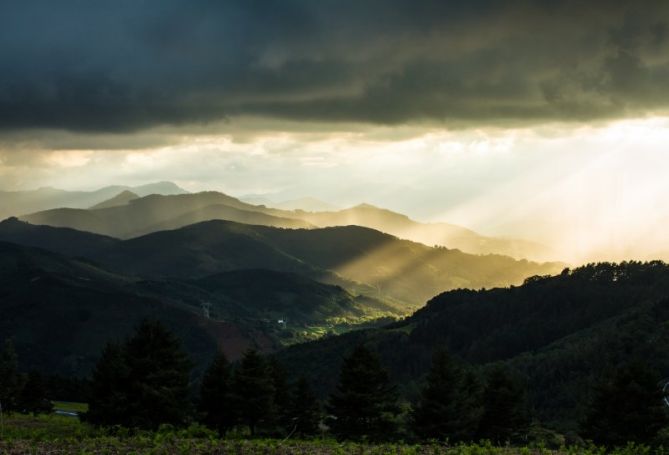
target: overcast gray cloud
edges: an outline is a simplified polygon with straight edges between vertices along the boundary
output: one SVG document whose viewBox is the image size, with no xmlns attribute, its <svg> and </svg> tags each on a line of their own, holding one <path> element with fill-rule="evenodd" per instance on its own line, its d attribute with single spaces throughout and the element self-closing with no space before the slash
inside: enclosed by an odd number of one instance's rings
<svg viewBox="0 0 669 455">
<path fill-rule="evenodd" d="M 128 132 L 164 125 L 197 125 L 245 115 L 315 122 L 365 122 L 390 124 L 433 121 L 450 125 L 493 124 L 604 119 L 667 111 L 669 100 L 664 94 L 669 80 L 669 4 L 665 1 L 607 2 L 388 0 L 262 0 L 60 1 L 2 0 L 0 6 L 0 127 L 6 131 L 28 128 L 51 128 L 77 131 Z"/>
</svg>

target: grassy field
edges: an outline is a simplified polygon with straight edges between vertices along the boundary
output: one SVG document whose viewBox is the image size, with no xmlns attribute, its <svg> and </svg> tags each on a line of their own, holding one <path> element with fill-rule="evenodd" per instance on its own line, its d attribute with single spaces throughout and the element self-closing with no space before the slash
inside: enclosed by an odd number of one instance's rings
<svg viewBox="0 0 669 455">
<path fill-rule="evenodd" d="M 0 440 L 0 453 L 4 455 L 43 454 L 182 454 L 228 454 L 245 455 L 268 454 L 291 455 L 346 455 L 350 454 L 365 455 L 535 455 L 669 455 L 669 451 L 653 450 L 636 446 L 610 451 L 598 448 L 567 448 L 551 450 L 539 447 L 495 447 L 489 444 L 472 444 L 451 446 L 439 443 L 416 445 L 396 443 L 388 444 L 367 444 L 320 439 L 307 441 L 270 439 L 220 439 L 213 432 L 197 425 L 181 430 L 165 428 L 157 432 L 132 434 L 123 429 L 105 430 L 94 429 L 75 418 L 54 415 L 33 417 L 13 415 L 5 419 Z"/>
</svg>

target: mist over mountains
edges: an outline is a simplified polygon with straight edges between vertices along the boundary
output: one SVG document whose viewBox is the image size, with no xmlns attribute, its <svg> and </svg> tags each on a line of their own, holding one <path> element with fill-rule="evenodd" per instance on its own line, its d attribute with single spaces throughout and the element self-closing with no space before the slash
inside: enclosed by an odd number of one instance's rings
<svg viewBox="0 0 669 455">
<path fill-rule="evenodd" d="M 16 216 L 59 207 L 80 208 L 88 208 L 105 201 L 116 197 L 124 191 L 130 191 L 140 196 L 146 196 L 152 194 L 184 194 L 188 192 L 171 182 L 159 182 L 133 187 L 116 185 L 108 186 L 92 191 L 68 191 L 49 187 L 45 187 L 29 191 L 0 191 L 0 218 L 4 219 L 10 216 Z"/>
<path fill-rule="evenodd" d="M 486 237 L 462 227 L 445 223 L 419 223 L 404 215 L 364 203 L 347 209 L 312 211 L 256 205 L 219 192 L 187 193 L 169 183 L 133 188 L 108 187 L 94 192 L 76 193 L 42 189 L 31 193 L 2 193 L 16 199 L 2 206 L 7 210 L 29 197 L 43 210 L 6 218 L 0 225 L 0 330 L 13 338 L 26 368 L 46 369 L 68 376 L 87 375 L 106 341 L 125 336 L 144 318 L 158 319 L 180 336 L 199 373 L 217 349 L 236 360 L 248 347 L 275 353 L 295 373 L 304 372 L 323 394 L 331 391 L 340 359 L 358 343 L 375 346 L 404 395 L 411 400 L 437 346 L 446 346 L 464 362 L 486 369 L 501 362 L 527 378 L 531 401 L 541 419 L 566 431 L 574 427 L 593 379 L 631 350 L 664 371 L 669 361 L 656 350 L 665 344 L 667 266 L 661 262 L 590 265 L 569 271 L 561 262 L 534 262 L 525 258 L 553 256 L 548 247 L 524 241 Z M 640 329 L 658 346 L 630 346 Z M 560 371 L 568 366 L 581 372 L 581 377 L 562 377 Z M 162 191 L 167 194 L 143 194 L 147 191 Z"/>
<path fill-rule="evenodd" d="M 174 184 L 162 183 L 140 187 L 135 191 L 125 189 L 105 199 L 98 200 L 119 187 L 109 187 L 90 193 L 67 193 L 58 200 L 40 196 L 45 190 L 36 190 L 39 194 L 32 192 L 5 193 L 0 196 L 9 201 L 15 197 L 17 202 L 5 202 L 5 213 L 12 207 L 20 205 L 22 200 L 31 197 L 46 209 L 28 213 L 16 212 L 11 214 L 31 223 L 73 228 L 121 238 L 129 238 L 166 229 L 174 229 L 198 222 L 214 219 L 222 219 L 244 223 L 291 228 L 302 228 L 355 225 L 367 227 L 431 246 L 436 245 L 475 254 L 501 254 L 516 258 L 540 261 L 559 260 L 559 255 L 544 245 L 523 240 L 487 237 L 465 228 L 445 223 L 419 223 L 404 215 L 364 203 L 347 209 L 325 211 L 331 208 L 329 204 L 310 198 L 286 202 L 278 205 L 284 207 L 309 207 L 313 210 L 291 209 L 268 206 L 264 200 L 257 205 L 217 192 L 206 192 L 187 194 Z M 143 197 L 145 192 L 152 190 L 157 193 Z"/>
<path fill-rule="evenodd" d="M 59 204 L 83 207 L 56 207 L 0 221 L 0 240 L 4 249 L 3 313 L 12 314 L 3 328 L 17 339 L 17 347 L 26 353 L 29 365 L 38 365 L 48 356 L 54 370 L 76 375 L 89 370 L 94 352 L 112 332 L 125 333 L 142 317 L 162 314 L 170 327 L 183 319 L 181 330 L 200 332 L 198 340 L 186 343 L 198 360 L 219 346 L 234 359 L 252 344 L 271 352 L 281 346 L 370 325 L 386 323 L 389 318 L 405 317 L 437 293 L 456 288 L 487 288 L 521 283 L 529 276 L 556 273 L 564 267 L 559 263 L 536 263 L 497 254 L 476 255 L 440 246 L 435 248 L 364 226 L 386 224 L 394 230 L 410 227 L 420 230 L 422 226 L 401 215 L 366 205 L 334 212 L 310 212 L 253 205 L 218 192 L 186 193 L 174 185 L 160 184 L 129 189 L 110 187 L 91 193 L 60 192 Z M 69 336 L 57 339 L 47 348 L 42 338 L 29 336 L 33 331 L 41 334 L 50 322 L 67 328 Z M 42 199 L 38 196 L 54 192 L 49 189 L 31 193 L 35 206 L 56 203 L 50 196 Z M 477 234 L 454 226 L 439 226 L 472 240 Z M 3 193 L 17 198 L 3 207 L 12 207 L 29 196 L 21 193 Z M 159 190 L 181 194 L 141 194 Z M 98 333 L 92 340 L 86 332 Z M 120 190 L 107 199 L 98 199 Z"/>
</svg>

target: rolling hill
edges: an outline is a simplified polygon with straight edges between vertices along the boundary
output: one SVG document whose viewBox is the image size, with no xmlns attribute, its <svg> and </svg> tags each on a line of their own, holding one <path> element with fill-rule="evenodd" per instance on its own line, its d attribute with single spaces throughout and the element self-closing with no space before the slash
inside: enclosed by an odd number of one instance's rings
<svg viewBox="0 0 669 455">
<path fill-rule="evenodd" d="M 643 359 L 665 375 L 669 373 L 669 266 L 660 262 L 644 263 L 598 264 L 565 271 L 559 276 L 528 279 L 522 286 L 481 291 L 455 290 L 438 295 L 410 317 L 382 328 L 359 331 L 288 348 L 280 356 L 294 374 L 306 373 L 326 393 L 333 388 L 340 359 L 358 343 L 367 343 L 379 351 L 393 378 L 402 385 L 406 397 L 415 396 L 416 385 L 428 370 L 433 350 L 444 345 L 466 363 L 485 366 L 501 362 L 520 372 L 527 382 L 531 404 L 540 420 L 566 430 L 574 429 L 589 398 L 591 386 L 616 366 L 632 359 Z"/>
<path fill-rule="evenodd" d="M 136 194 L 128 190 L 125 190 L 110 199 L 101 202 L 89 208 L 94 209 L 100 209 L 114 207 L 127 204 L 131 201 L 140 197 Z"/>
<path fill-rule="evenodd" d="M 16 243 L 22 245 L 42 248 L 71 257 L 78 257 L 90 256 L 95 252 L 111 248 L 119 242 L 117 239 L 88 232 L 67 228 L 61 228 L 43 225 L 33 225 L 12 217 L 0 222 L 0 241 Z"/>
<path fill-rule="evenodd" d="M 540 261 L 555 260 L 556 254 L 543 245 L 522 240 L 487 237 L 465 228 L 445 223 L 419 223 L 404 215 L 365 204 L 338 211 L 313 212 L 301 210 L 286 210 L 247 203 L 219 192 L 204 192 L 200 193 L 163 196 L 153 195 L 132 200 L 126 195 L 120 204 L 117 196 L 91 209 L 58 208 L 24 215 L 21 219 L 30 223 L 72 228 L 126 239 L 166 229 L 174 229 L 203 221 L 218 219 L 250 224 L 289 228 L 330 227 L 356 225 L 382 231 L 403 239 L 410 240 L 428 245 L 443 246 L 472 254 L 497 254 Z"/>
<path fill-rule="evenodd" d="M 421 244 L 404 240 L 370 229 L 354 226 L 317 229 L 282 229 L 264 226 L 254 226 L 224 221 L 209 221 L 170 231 L 163 231 L 124 241 L 110 249 L 92 257 L 114 270 L 120 270 L 141 276 L 193 278 L 225 271 L 240 269 L 259 268 L 296 273 L 328 283 L 346 285 L 340 279 L 374 287 L 374 297 L 389 297 L 414 309 L 432 296 L 449 289 L 491 287 L 522 283 L 527 276 L 555 273 L 563 267 L 555 263 L 538 264 L 495 255 L 477 256 L 443 248 L 431 248 Z"/>
<path fill-rule="evenodd" d="M 498 254 L 538 261 L 545 261 L 556 260 L 557 255 L 546 246 L 536 243 L 523 240 L 499 238 L 483 236 L 471 230 L 455 225 L 444 223 L 422 223 L 415 221 L 404 215 L 367 204 L 363 204 L 343 210 L 324 212 L 316 212 L 296 211 L 295 217 L 302 219 L 321 227 L 334 226 L 357 225 L 367 227 L 391 234 L 400 238 L 411 240 L 425 244 L 443 246 L 453 249 L 459 249 L 465 252 L 475 254 Z"/>
<path fill-rule="evenodd" d="M 111 198 L 126 190 L 143 197 L 152 194 L 172 195 L 188 193 L 183 189 L 171 182 L 158 182 L 133 187 L 116 185 L 106 187 L 92 191 L 69 191 L 48 187 L 40 188 L 36 190 L 22 191 L 0 191 L 0 219 L 12 216 L 19 216 L 30 213 L 62 207 L 77 208 L 87 208 Z"/>
<path fill-rule="evenodd" d="M 352 295 L 340 287 L 322 284 L 297 275 L 265 270 L 243 270 L 209 276 L 196 280 L 144 280 L 107 271 L 84 260 L 74 259 L 44 250 L 0 241 L 0 334 L 14 339 L 26 369 L 37 368 L 45 372 L 75 375 L 87 374 L 105 343 L 126 336 L 142 318 L 160 319 L 184 340 L 185 346 L 199 368 L 205 367 L 218 346 L 232 359 L 237 359 L 246 348 L 254 345 L 265 351 L 272 351 L 284 344 L 314 337 L 325 331 L 339 332 L 350 330 L 360 323 L 372 323 L 376 318 L 400 316 L 399 310 L 376 300 Z"/>
<path fill-rule="evenodd" d="M 84 238 L 95 241 L 90 251 L 77 251 L 82 255 L 120 273 L 150 278 L 171 278 L 190 279 L 233 270 L 262 268 L 276 271 L 296 273 L 315 280 L 342 286 L 356 295 L 363 294 L 402 306 L 406 312 L 421 305 L 428 299 L 445 290 L 460 288 L 486 288 L 521 283 L 527 276 L 550 274 L 561 270 L 562 266 L 556 263 L 539 264 L 495 255 L 477 256 L 443 248 L 433 248 L 366 228 L 351 226 L 317 229 L 289 229 L 243 224 L 226 221 L 208 221 L 173 230 L 162 231 L 123 241 L 115 242 L 85 233 Z M 50 247 L 41 237 L 40 231 L 26 223 L 22 243 Z M 62 250 L 62 242 L 51 239 L 52 243 Z M 15 228 L 10 241 L 20 239 Z M 53 230 L 42 227 L 49 235 L 57 237 Z M 62 235 L 71 235 L 71 231 L 57 231 Z"/>
<path fill-rule="evenodd" d="M 41 371 L 66 375 L 82 375 L 89 371 L 106 343 L 127 335 L 142 318 L 151 317 L 163 321 L 183 339 L 186 348 L 198 363 L 205 362 L 215 351 L 217 343 L 222 343 L 227 338 L 242 338 L 248 343 L 250 339 L 243 336 L 236 327 L 204 319 L 189 311 L 132 292 L 132 280 L 109 273 L 85 263 L 41 250 L 0 242 L 0 332 L 4 338 L 11 337 L 15 343 L 25 369 L 37 368 Z"/>
<path fill-rule="evenodd" d="M 126 239 L 167 229 L 174 229 L 198 222 L 216 219 L 222 219 L 250 224 L 258 224 L 289 228 L 303 228 L 313 226 L 303 220 L 274 216 L 269 209 L 263 209 L 249 205 L 221 193 L 212 192 L 166 196 L 158 195 L 151 195 L 137 199 L 130 200 L 125 204 L 95 209 L 83 209 L 61 208 L 43 211 L 20 217 L 29 223 L 71 228 Z"/>
</svg>

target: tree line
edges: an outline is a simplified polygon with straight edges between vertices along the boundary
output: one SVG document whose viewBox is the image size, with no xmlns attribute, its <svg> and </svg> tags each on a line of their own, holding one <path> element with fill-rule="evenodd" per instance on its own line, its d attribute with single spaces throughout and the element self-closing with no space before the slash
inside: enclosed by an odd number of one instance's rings
<svg viewBox="0 0 669 455">
<path fill-rule="evenodd" d="M 4 343 L 0 356 L 0 411 L 8 413 L 16 412 L 28 414 L 50 413 L 53 409 L 53 405 L 47 397 L 47 388 L 43 376 L 34 370 L 26 374 L 19 371 L 18 366 L 18 358 L 12 341 L 8 339 Z"/>
<path fill-rule="evenodd" d="M 526 442 L 533 422 L 523 381 L 505 367 L 489 367 L 484 374 L 459 361 L 445 349 L 435 351 L 429 372 L 414 403 L 403 403 L 374 350 L 362 344 L 355 347 L 343 360 L 336 389 L 321 404 L 305 377 L 291 383 L 281 363 L 252 349 L 248 350 L 237 364 L 231 364 L 222 353 L 217 354 L 203 376 L 195 394 L 190 386 L 190 363 L 177 338 L 157 321 L 143 321 L 132 336 L 120 343 L 112 343 L 106 346 L 92 374 L 88 412 L 82 417 L 91 424 L 154 430 L 164 423 L 178 426 L 197 421 L 224 435 L 232 431 L 274 437 L 311 437 L 327 431 L 340 440 L 379 441 L 402 439 L 466 442 L 486 439 L 498 444 Z M 656 373 L 642 363 L 634 362 L 619 367 L 597 385 L 580 431 L 583 437 L 605 445 L 623 445 L 628 442 L 653 443 L 669 423 Z M 30 375 L 24 378 L 16 371 L 16 355 L 7 343 L 0 360 L 0 399 L 7 410 L 49 412 L 49 407 L 29 408 L 18 385 L 29 391 Z"/>
</svg>

